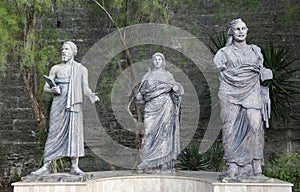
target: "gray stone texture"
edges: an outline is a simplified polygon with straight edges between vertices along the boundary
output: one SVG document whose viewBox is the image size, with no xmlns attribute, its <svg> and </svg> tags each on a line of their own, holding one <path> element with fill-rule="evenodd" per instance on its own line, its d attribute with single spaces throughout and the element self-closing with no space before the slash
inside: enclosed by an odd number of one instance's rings
<svg viewBox="0 0 300 192">
<path fill-rule="evenodd" d="M 23 176 L 36 169 L 43 155 L 43 149 L 36 144 L 35 135 L 38 130 L 37 124 L 32 114 L 31 110 L 30 101 L 19 74 L 10 69 L 5 77 L 0 76 L 0 148 L 5 160 L 2 164 L 0 172 L 0 176 L 7 175 L 20 174 Z M 249 29 L 249 37 L 252 43 L 261 47 L 267 46 L 271 43 L 274 45 L 284 45 L 293 50 L 294 57 L 298 66 L 300 65 L 300 51 L 299 47 L 300 41 L 300 17 L 296 18 L 293 23 L 287 23 L 282 21 L 287 11 L 281 0 L 272 1 L 264 0 L 255 12 L 248 7 L 242 18 L 246 22 Z M 83 2 L 81 6 L 67 6 L 58 11 L 59 28 L 52 29 L 67 33 L 68 39 L 73 41 L 79 46 L 77 60 L 80 61 L 83 56 L 93 44 L 110 32 L 115 30 L 113 29 L 106 18 L 97 16 L 94 12 L 89 10 L 86 6 L 87 2 Z M 191 2 L 186 0 L 178 10 L 174 10 L 174 14 L 170 24 L 181 28 L 196 36 L 207 45 L 210 43 L 209 38 L 207 34 L 213 34 L 221 31 L 227 28 L 226 24 L 233 19 L 239 17 L 235 11 L 216 21 L 216 14 L 222 5 L 213 3 L 215 1 L 204 0 Z M 272 151 L 281 151 L 289 148 L 300 153 L 300 128 L 300 100 L 296 97 L 291 106 L 291 114 L 292 119 L 287 123 L 283 122 L 266 130 L 266 149 L 265 153 L 266 159 Z M 127 146 L 134 146 L 134 134 L 123 136 L 129 133 L 123 130 L 116 122 L 112 114 L 105 111 L 99 111 L 102 119 L 104 118 L 107 123 L 104 125 L 112 137 Z M 91 171 L 110 170 L 112 167 L 107 163 L 100 159 L 86 146 L 85 149 L 86 156 L 80 159 L 80 167 L 85 171 Z M 209 108 L 204 101 L 200 101 L 201 109 L 200 120 L 196 134 L 192 141 L 199 144 L 206 129 L 208 115 L 204 112 Z M 204 80 L 195 69 L 194 71 L 193 65 L 184 65 L 183 69 L 188 75 L 193 82 Z M 205 96 L 205 87 L 201 86 L 195 88 L 201 96 Z M 175 64 L 180 55 L 174 55 L 173 61 L 168 57 L 168 61 Z M 299 80 L 300 72 L 296 72 L 294 78 Z M 56 18 L 52 22 L 56 25 Z M 150 50 L 149 59 L 151 54 Z"/>
</svg>

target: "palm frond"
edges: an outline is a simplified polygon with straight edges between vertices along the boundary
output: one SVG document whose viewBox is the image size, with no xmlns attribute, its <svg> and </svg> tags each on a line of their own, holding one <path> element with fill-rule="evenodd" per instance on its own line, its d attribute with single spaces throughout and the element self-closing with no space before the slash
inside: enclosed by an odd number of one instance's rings
<svg viewBox="0 0 300 192">
<path fill-rule="evenodd" d="M 285 121 L 289 119 L 289 114 L 290 100 L 295 93 L 297 92 L 300 87 L 296 81 L 292 79 L 295 72 L 299 70 L 300 68 L 294 66 L 295 60 L 291 55 L 291 51 L 286 48 L 282 46 L 278 47 L 274 47 L 272 44 L 267 47 L 262 49 L 262 53 L 264 57 L 264 66 L 272 70 L 273 74 L 273 79 L 263 82 L 263 85 L 268 86 L 270 90 L 271 108 L 271 116 L 272 120 L 278 121 L 285 120 Z"/>
<path fill-rule="evenodd" d="M 181 154 L 179 155 L 178 160 L 179 160 L 178 167 L 184 170 L 191 170 L 196 171 L 200 170 L 213 171 L 224 171 L 225 169 L 225 163 L 223 159 L 223 148 L 221 144 L 217 142 L 216 142 L 204 153 L 203 154 L 199 154 L 199 149 L 197 146 L 193 145 L 188 146 L 187 148 L 183 150 Z"/>
<path fill-rule="evenodd" d="M 227 36 L 224 30 L 223 32 L 219 33 L 214 36 L 213 36 L 209 34 L 208 35 L 212 43 L 212 46 L 208 46 L 212 53 L 215 54 L 216 54 L 217 51 L 222 48 L 225 47 L 227 40 Z"/>
</svg>

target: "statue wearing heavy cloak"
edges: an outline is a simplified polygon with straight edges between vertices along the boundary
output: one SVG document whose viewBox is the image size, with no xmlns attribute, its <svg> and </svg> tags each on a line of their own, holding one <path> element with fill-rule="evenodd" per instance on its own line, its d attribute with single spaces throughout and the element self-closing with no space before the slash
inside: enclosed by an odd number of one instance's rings
<svg viewBox="0 0 300 192">
<path fill-rule="evenodd" d="M 164 69 L 165 63 L 164 56 L 160 53 L 153 54 L 154 69 L 150 70 L 143 78 L 137 94 L 137 100 L 145 105 L 144 112 L 144 135 L 142 139 L 141 150 L 141 162 L 138 167 L 139 169 L 168 170 L 172 170 L 174 167 L 174 161 L 180 152 L 179 125 L 179 112 L 181 101 L 181 96 L 184 92 L 181 84 L 176 82 L 175 81 L 172 74 Z M 158 62 L 163 62 L 160 66 Z"/>
<path fill-rule="evenodd" d="M 262 81 L 272 78 L 272 71 L 263 67 L 263 57 L 259 47 L 255 45 L 250 45 L 246 44 L 247 33 L 248 29 L 245 24 L 240 18 L 231 22 L 229 33 L 228 44 L 217 52 L 214 58 L 214 62 L 220 71 L 220 83 L 219 94 L 221 110 L 221 117 L 223 125 L 222 130 L 222 139 L 224 150 L 224 159 L 227 165 L 227 173 L 221 176 L 221 180 L 225 182 L 239 178 L 255 176 L 262 176 L 262 171 L 261 167 L 264 163 L 263 149 L 264 147 L 264 128 L 268 127 L 268 119 L 270 116 L 270 109 L 269 88 L 261 85 Z"/>
</svg>

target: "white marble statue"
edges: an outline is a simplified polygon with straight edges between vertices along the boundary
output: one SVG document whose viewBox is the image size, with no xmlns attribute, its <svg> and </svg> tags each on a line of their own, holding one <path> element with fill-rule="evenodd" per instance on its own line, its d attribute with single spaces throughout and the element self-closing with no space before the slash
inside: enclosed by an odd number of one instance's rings
<svg viewBox="0 0 300 192">
<path fill-rule="evenodd" d="M 144 112 L 144 133 L 141 146 L 141 162 L 138 166 L 138 170 L 148 171 L 152 173 L 159 171 L 173 171 L 174 165 L 174 161 L 180 152 L 179 131 L 179 113 L 181 101 L 181 97 L 184 93 L 184 90 L 181 84 L 175 81 L 172 74 L 165 70 L 166 61 L 164 55 L 161 53 L 156 53 L 152 56 L 153 68 L 143 76 L 136 98 L 138 102 L 145 105 Z"/>
<path fill-rule="evenodd" d="M 67 156 L 71 158 L 71 173 L 77 175 L 82 175 L 83 171 L 79 169 L 78 164 L 79 157 L 84 156 L 83 125 L 82 106 L 83 98 L 83 94 L 89 97 L 92 103 L 100 100 L 90 89 L 88 83 L 88 71 L 86 67 L 74 60 L 74 57 L 77 53 L 77 46 L 72 42 L 68 41 L 63 44 L 62 51 L 62 63 L 53 66 L 50 71 L 49 76 L 45 76 L 46 82 L 44 88 L 44 92 L 54 94 L 52 105 L 51 105 L 49 130 L 47 140 L 45 144 L 44 155 L 44 165 L 38 170 L 30 174 L 35 175 L 50 174 L 50 165 L 51 161 Z"/>
<path fill-rule="evenodd" d="M 270 108 L 269 89 L 261 85 L 261 82 L 267 79 L 272 79 L 272 71 L 263 67 L 263 56 L 259 47 L 255 45 L 246 43 L 248 29 L 245 23 L 240 19 L 231 21 L 228 33 L 228 41 L 226 46 L 218 51 L 214 58 L 214 62 L 220 71 L 220 83 L 219 94 L 221 109 L 221 117 L 223 125 L 222 130 L 222 136 L 224 151 L 224 156 L 227 166 L 227 172 L 220 177 L 223 182 L 234 181 L 240 179 L 252 177 L 258 177 L 263 176 L 261 167 L 264 163 L 263 149 L 264 147 L 264 128 L 268 127 L 268 119 L 270 116 Z"/>
</svg>

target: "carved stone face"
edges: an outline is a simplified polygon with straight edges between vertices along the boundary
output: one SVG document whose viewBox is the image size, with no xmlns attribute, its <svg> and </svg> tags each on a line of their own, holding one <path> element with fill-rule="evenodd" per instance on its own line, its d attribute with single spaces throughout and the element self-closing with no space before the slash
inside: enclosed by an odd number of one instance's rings
<svg viewBox="0 0 300 192">
<path fill-rule="evenodd" d="M 163 59 L 159 56 L 155 56 L 155 58 L 153 60 L 153 64 L 155 68 L 161 68 L 163 64 Z"/>
<path fill-rule="evenodd" d="M 62 61 L 65 62 L 69 61 L 70 59 L 74 57 L 74 55 L 70 45 L 68 44 L 63 44 L 62 51 Z"/>
<path fill-rule="evenodd" d="M 233 37 L 234 41 L 241 42 L 246 40 L 247 36 L 248 29 L 245 23 L 243 22 L 239 22 L 235 24 L 232 28 L 233 33 Z"/>
</svg>

